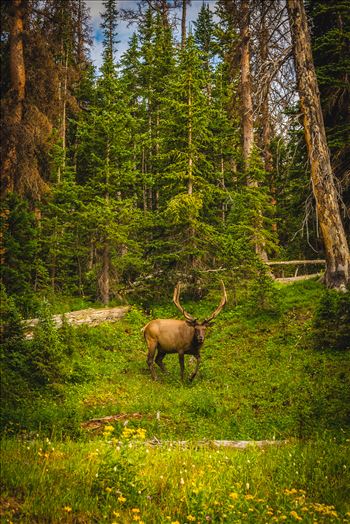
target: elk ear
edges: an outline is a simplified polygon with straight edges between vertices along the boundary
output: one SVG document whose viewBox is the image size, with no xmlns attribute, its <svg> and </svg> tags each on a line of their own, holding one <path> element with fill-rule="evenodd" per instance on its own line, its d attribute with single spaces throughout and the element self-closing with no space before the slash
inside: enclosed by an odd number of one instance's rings
<svg viewBox="0 0 350 524">
<path fill-rule="evenodd" d="M 195 327 L 196 323 L 197 325 L 197 321 L 196 319 L 190 320 L 186 319 L 185 321 L 187 325 L 192 326 L 190 327 Z"/>
<path fill-rule="evenodd" d="M 215 324 L 215 321 L 204 321 L 203 324 L 204 325 L 208 327 L 210 327 Z"/>
</svg>

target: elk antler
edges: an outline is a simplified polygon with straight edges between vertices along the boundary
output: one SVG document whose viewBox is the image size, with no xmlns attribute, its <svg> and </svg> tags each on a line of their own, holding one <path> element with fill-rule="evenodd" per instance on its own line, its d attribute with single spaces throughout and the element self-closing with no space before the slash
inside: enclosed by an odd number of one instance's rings
<svg viewBox="0 0 350 524">
<path fill-rule="evenodd" d="M 184 309 L 181 305 L 179 300 L 181 284 L 180 285 L 180 281 L 176 286 L 174 290 L 173 301 L 176 306 L 181 312 L 185 318 L 189 321 L 195 321 L 196 319 L 184 310 Z"/>
<path fill-rule="evenodd" d="M 225 286 L 223 281 L 221 281 L 222 295 L 222 297 L 219 305 L 216 309 L 209 317 L 205 319 L 203 323 L 208 323 L 218 316 L 218 315 L 225 305 L 227 301 L 227 296 Z"/>
</svg>

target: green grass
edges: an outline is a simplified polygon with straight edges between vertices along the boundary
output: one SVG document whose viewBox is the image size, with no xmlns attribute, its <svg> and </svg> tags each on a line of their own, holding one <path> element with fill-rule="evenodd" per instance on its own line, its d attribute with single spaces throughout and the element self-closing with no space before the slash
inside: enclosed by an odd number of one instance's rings
<svg viewBox="0 0 350 524">
<path fill-rule="evenodd" d="M 264 309 L 255 307 L 251 297 L 226 307 L 208 333 L 202 353 L 202 365 L 194 382 L 181 383 L 178 360 L 175 355 L 168 355 L 165 360 L 169 373 L 152 382 L 146 363 L 146 348 L 139 329 L 150 319 L 136 307 L 120 322 L 92 328 L 82 327 L 66 332 L 69 349 L 65 361 L 65 380 L 33 391 L 30 398 L 22 398 L 3 409 L 4 435 L 2 443 L 2 462 L 3 522 L 143 522 L 147 524 L 171 522 L 298 522 L 345 522 L 349 511 L 349 391 L 349 351 L 319 351 L 311 342 L 311 318 L 323 288 L 316 282 L 304 282 L 289 286 L 281 286 L 269 297 L 277 300 Z M 288 439 L 289 443 L 279 447 L 244 450 L 217 450 L 196 445 L 203 439 L 253 440 Z M 147 440 L 155 438 L 163 442 L 185 440 L 189 445 L 185 449 L 168 445 L 152 448 L 131 438 L 133 431 L 140 436 L 144 430 Z M 102 427 L 88 431 L 80 425 L 90 419 L 117 414 L 123 415 L 122 420 L 113 422 L 109 430 Z M 184 306 L 202 319 L 212 310 L 214 297 Z M 154 306 L 153 317 L 177 317 L 175 306 Z M 131 437 L 125 433 L 125 423 L 131 432 Z M 188 374 L 191 363 L 187 359 L 186 370 Z"/>
<path fill-rule="evenodd" d="M 53 443 L 45 439 L 19 442 L 5 441 L 2 448 L 3 462 L 2 474 L 7 484 L 2 490 L 6 503 L 3 522 L 80 522 L 127 523 L 140 521 L 154 524 L 169 522 L 297 522 L 346 522 L 349 508 L 346 502 L 350 494 L 349 464 L 346 446 L 329 441 L 306 443 L 292 443 L 279 447 L 241 450 L 219 450 L 208 448 L 169 446 L 154 448 L 129 438 L 113 439 L 113 433 L 106 433 L 100 439 L 83 443 L 77 442 Z"/>
</svg>

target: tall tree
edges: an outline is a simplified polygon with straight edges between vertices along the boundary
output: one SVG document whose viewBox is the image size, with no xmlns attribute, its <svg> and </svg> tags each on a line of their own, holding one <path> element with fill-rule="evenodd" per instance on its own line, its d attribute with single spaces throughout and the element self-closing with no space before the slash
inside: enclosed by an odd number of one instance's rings
<svg viewBox="0 0 350 524">
<path fill-rule="evenodd" d="M 310 36 L 303 0 L 288 0 L 287 4 L 291 29 L 299 95 L 303 119 L 306 142 L 310 164 L 314 196 L 316 201 L 318 217 L 324 243 L 326 258 L 326 267 L 325 282 L 328 287 L 345 290 L 349 286 L 350 280 L 350 253 L 341 219 L 337 193 L 330 161 L 330 157 L 326 137 L 316 74 L 312 54 Z"/>
<path fill-rule="evenodd" d="M 115 57 L 116 47 L 118 43 L 117 36 L 117 30 L 119 13 L 117 5 L 117 0 L 104 0 L 103 3 L 104 10 L 102 14 L 102 22 L 101 26 L 103 30 L 104 37 L 103 41 L 104 49 L 104 58 L 109 60 L 114 61 Z"/>
<path fill-rule="evenodd" d="M 213 15 L 208 4 L 203 3 L 196 22 L 194 22 L 195 30 L 194 35 L 195 41 L 201 52 L 201 55 L 208 79 L 207 89 L 209 101 L 211 97 L 211 80 L 210 76 L 211 62 L 215 55 L 216 45 L 214 37 L 215 33 L 215 27 Z"/>
<path fill-rule="evenodd" d="M 20 126 L 22 120 L 25 95 L 26 74 L 25 69 L 23 43 L 23 22 L 24 12 L 27 2 L 20 0 L 12 0 L 9 13 L 10 21 L 10 41 L 9 60 L 11 85 L 10 88 L 12 99 L 12 104 L 8 116 L 8 125 L 14 129 Z M 14 190 L 15 186 L 15 178 L 14 174 L 16 169 L 17 157 L 17 147 L 15 134 L 13 134 L 9 141 L 3 158 L 2 173 L 5 192 Z"/>
<path fill-rule="evenodd" d="M 241 120 L 242 124 L 243 156 L 244 168 L 247 178 L 247 186 L 253 188 L 258 188 L 258 182 L 256 177 L 252 176 L 251 165 L 254 147 L 254 127 L 252 89 L 251 68 L 250 18 L 250 0 L 241 0 L 240 12 L 241 14 L 240 28 L 241 50 L 241 77 L 240 86 L 241 92 L 242 114 Z M 255 226 L 257 230 L 255 245 L 256 252 L 262 260 L 267 261 L 267 255 L 263 241 L 259 233 L 262 228 L 262 212 L 258 208 Z"/>
<path fill-rule="evenodd" d="M 181 47 L 184 48 L 186 44 L 187 32 L 187 6 L 191 4 L 191 0 L 181 0 L 182 7 L 181 24 Z"/>
<path fill-rule="evenodd" d="M 2 102 L 2 123 L 1 127 L 3 135 L 2 144 L 2 188 L 3 194 L 13 191 L 26 195 L 37 200 L 47 188 L 39 168 L 37 152 L 51 131 L 51 126 L 46 117 L 30 99 L 30 90 L 28 86 L 27 70 L 25 56 L 24 33 L 29 24 L 31 13 L 31 6 L 27 0 L 12 0 L 4 5 L 7 16 L 9 47 L 9 58 L 8 63 L 10 82 Z"/>
<path fill-rule="evenodd" d="M 324 0 L 309 0 L 305 6 L 311 19 L 313 29 L 311 35 L 313 55 L 320 92 L 321 103 L 328 145 L 330 150 L 332 167 L 334 174 L 339 181 L 339 188 L 342 193 L 344 216 L 344 225 L 350 235 L 350 167 L 349 163 L 350 153 L 350 82 L 349 73 L 350 65 L 349 61 L 350 51 L 350 10 L 347 0 L 336 0 L 331 2 Z"/>
</svg>

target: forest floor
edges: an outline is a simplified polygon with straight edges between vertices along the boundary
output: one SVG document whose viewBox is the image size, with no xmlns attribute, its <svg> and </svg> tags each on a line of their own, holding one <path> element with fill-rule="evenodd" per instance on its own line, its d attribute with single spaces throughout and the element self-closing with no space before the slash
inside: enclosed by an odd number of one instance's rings
<svg viewBox="0 0 350 524">
<path fill-rule="evenodd" d="M 318 282 L 310 281 L 279 287 L 275 297 L 277 306 L 258 308 L 248 301 L 227 305 L 207 334 L 199 374 L 193 382 L 181 383 L 178 359 L 172 354 L 165 358 L 169 373 L 152 382 L 146 363 L 146 349 L 140 330 L 150 318 L 135 306 L 120 322 L 92 327 L 69 328 L 69 354 L 66 360 L 66 378 L 36 390 L 31 397 L 13 404 L 9 412 L 4 411 L 1 468 L 2 499 L 1 522 L 42 523 L 99 523 L 180 524 L 191 523 L 350 522 L 349 399 L 349 351 L 320 351 L 311 340 L 312 315 L 323 288 Z M 198 445 L 204 440 L 266 440 L 288 440 L 283 445 L 259 448 L 254 446 L 241 450 Z M 214 308 L 209 300 L 184 306 L 201 318 Z M 177 316 L 175 307 L 154 307 L 152 317 L 166 318 Z M 115 416 L 102 424 L 88 425 L 87 420 Z M 162 446 L 148 445 L 151 440 L 164 442 Z M 187 375 L 192 365 L 190 359 L 185 361 Z M 185 447 L 174 442 L 187 441 Z"/>
</svg>

